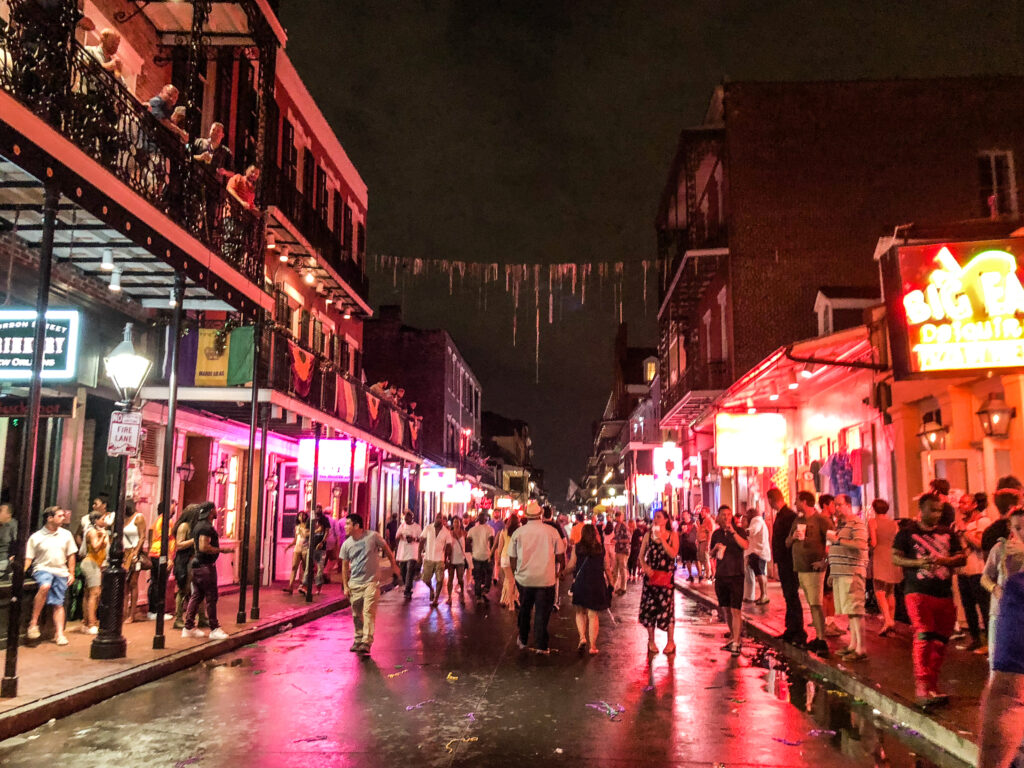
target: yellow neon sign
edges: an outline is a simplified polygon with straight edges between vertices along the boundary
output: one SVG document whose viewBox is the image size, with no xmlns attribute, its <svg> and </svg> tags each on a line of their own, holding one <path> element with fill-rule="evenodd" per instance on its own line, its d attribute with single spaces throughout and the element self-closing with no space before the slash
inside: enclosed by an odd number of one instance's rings
<svg viewBox="0 0 1024 768">
<path fill-rule="evenodd" d="M 902 297 L 908 325 L 917 329 L 916 338 L 911 340 L 917 372 L 1024 366 L 1024 290 L 1017 272 L 1017 262 L 1013 255 L 1003 250 L 990 250 L 977 254 L 963 268 L 947 247 L 943 247 L 935 258 L 937 266 L 929 275 L 927 285 L 922 289 L 910 291 Z"/>
</svg>

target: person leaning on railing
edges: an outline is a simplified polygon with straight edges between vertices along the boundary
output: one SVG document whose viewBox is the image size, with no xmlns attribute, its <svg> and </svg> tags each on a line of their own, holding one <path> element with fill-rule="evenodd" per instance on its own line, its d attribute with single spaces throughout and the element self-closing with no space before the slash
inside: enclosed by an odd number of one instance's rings
<svg viewBox="0 0 1024 768">
<path fill-rule="evenodd" d="M 240 267 L 247 263 L 246 244 L 248 231 L 254 223 L 250 214 L 258 216 L 259 211 L 255 204 L 255 186 L 260 176 L 259 167 L 250 164 L 244 174 L 236 174 L 229 179 L 226 188 L 228 196 L 223 209 L 223 236 L 222 255 L 233 265 Z"/>
</svg>

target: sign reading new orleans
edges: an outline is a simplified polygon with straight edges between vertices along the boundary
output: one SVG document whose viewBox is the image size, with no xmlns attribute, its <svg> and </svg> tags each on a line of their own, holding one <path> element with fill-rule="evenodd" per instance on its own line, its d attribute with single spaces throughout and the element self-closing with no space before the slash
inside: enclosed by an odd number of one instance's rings
<svg viewBox="0 0 1024 768">
<path fill-rule="evenodd" d="M 36 311 L 32 310 L 0 310 L 0 380 L 30 380 L 32 369 Z M 70 380 L 75 378 L 77 366 L 80 316 L 78 310 L 51 310 L 46 312 L 46 322 L 42 378 L 48 380 Z"/>
</svg>

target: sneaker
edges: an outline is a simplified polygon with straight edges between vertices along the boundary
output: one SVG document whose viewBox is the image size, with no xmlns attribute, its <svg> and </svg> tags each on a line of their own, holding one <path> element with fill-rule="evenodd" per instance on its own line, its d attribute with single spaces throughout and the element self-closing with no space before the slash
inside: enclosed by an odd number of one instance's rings
<svg viewBox="0 0 1024 768">
<path fill-rule="evenodd" d="M 98 635 L 98 630 L 99 632 L 98 626 L 95 626 L 95 625 L 88 628 L 87 633 L 91 635 Z"/>
<path fill-rule="evenodd" d="M 357 652 L 362 644 L 359 640 L 355 640 L 351 646 L 350 645 L 349 651 L 354 653 Z"/>
<path fill-rule="evenodd" d="M 519 650 L 523 650 L 527 648 L 526 644 L 522 642 L 522 640 L 517 637 L 517 647 Z"/>
<path fill-rule="evenodd" d="M 147 615 L 147 620 L 151 621 L 155 621 L 158 615 L 154 612 L 148 612 Z"/>
<path fill-rule="evenodd" d="M 188 629 L 186 628 L 182 630 L 182 638 L 186 638 L 195 639 L 205 638 L 205 633 L 201 630 L 197 628 L 193 629 Z"/>
<path fill-rule="evenodd" d="M 825 633 L 826 637 L 839 637 L 845 634 L 845 631 L 833 622 L 829 622 L 826 626 Z"/>
<path fill-rule="evenodd" d="M 825 640 L 818 638 L 808 643 L 806 647 L 810 651 L 824 658 L 828 658 L 830 655 L 830 650 Z"/>
<path fill-rule="evenodd" d="M 36 640 L 40 638 L 41 634 L 39 627 L 37 625 L 33 625 L 28 627 L 26 635 L 29 640 Z"/>
<path fill-rule="evenodd" d="M 974 652 L 983 646 L 980 639 L 972 639 L 968 644 L 964 645 L 957 645 L 958 649 L 970 652 Z"/>
<path fill-rule="evenodd" d="M 56 638 L 55 641 L 56 645 L 61 646 L 67 646 L 69 643 L 68 639 L 63 635 Z"/>
<path fill-rule="evenodd" d="M 174 629 L 183 629 L 185 625 L 183 621 L 181 620 L 175 620 L 172 627 Z"/>
<path fill-rule="evenodd" d="M 214 640 L 223 640 L 228 638 L 229 634 L 219 627 L 210 632 L 209 639 Z"/>
<path fill-rule="evenodd" d="M 356 652 L 362 656 L 367 656 L 370 654 L 371 648 L 370 644 L 364 642 L 359 644 L 359 647 Z"/>
</svg>

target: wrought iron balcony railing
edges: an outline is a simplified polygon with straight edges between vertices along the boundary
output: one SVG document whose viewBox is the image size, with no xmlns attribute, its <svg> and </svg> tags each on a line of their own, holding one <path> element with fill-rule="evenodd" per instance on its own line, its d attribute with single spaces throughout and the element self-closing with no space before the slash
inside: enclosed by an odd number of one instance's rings
<svg viewBox="0 0 1024 768">
<path fill-rule="evenodd" d="M 103 69 L 98 60 L 72 37 L 73 19 L 64 2 L 57 11 L 46 12 L 36 3 L 12 4 L 11 24 L 0 32 L 0 87 L 112 173 L 115 177 L 222 258 L 252 282 L 262 285 L 263 255 L 262 218 L 241 207 L 220 182 L 203 164 L 194 160 L 183 138 L 158 121 L 119 80 Z"/>
</svg>

